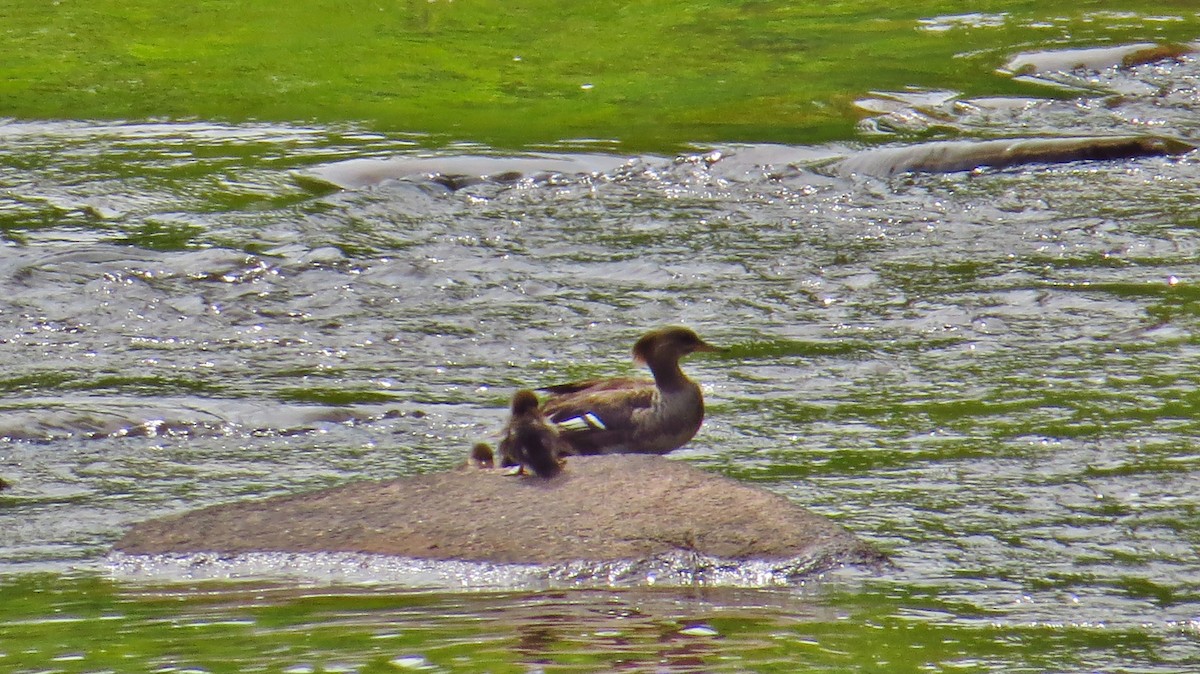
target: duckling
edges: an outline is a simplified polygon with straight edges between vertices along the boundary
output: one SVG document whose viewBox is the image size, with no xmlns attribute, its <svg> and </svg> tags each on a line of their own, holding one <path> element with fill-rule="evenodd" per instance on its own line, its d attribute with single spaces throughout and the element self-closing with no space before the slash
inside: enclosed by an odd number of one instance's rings
<svg viewBox="0 0 1200 674">
<path fill-rule="evenodd" d="M 491 469 L 495 466 L 493 449 L 487 442 L 478 442 L 473 445 L 468 459 L 465 463 L 463 467 L 468 468 Z"/>
<path fill-rule="evenodd" d="M 560 473 L 564 463 L 559 457 L 568 448 L 563 444 L 558 428 L 548 423 L 539 410 L 539 401 L 534 391 L 523 389 L 517 391 L 512 398 L 510 417 L 503 432 L 503 437 L 499 444 L 499 451 L 502 467 L 517 466 L 515 474 L 524 474 L 526 467 L 536 476 L 546 478 L 554 477 Z"/>
</svg>

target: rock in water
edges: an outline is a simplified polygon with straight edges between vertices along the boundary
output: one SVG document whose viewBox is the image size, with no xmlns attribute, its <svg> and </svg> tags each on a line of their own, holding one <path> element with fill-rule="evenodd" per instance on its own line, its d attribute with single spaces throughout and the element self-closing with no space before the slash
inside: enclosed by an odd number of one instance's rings
<svg viewBox="0 0 1200 674">
<path fill-rule="evenodd" d="M 838 172 L 844 175 L 860 174 L 885 177 L 904 172 L 945 172 L 968 171 L 983 167 L 999 169 L 1037 163 L 1061 163 L 1079 161 L 1096 161 L 1185 154 L 1197 148 L 1192 144 L 1178 139 L 1153 136 L 1108 136 L 1102 137 L 1020 138 L 981 141 L 939 141 L 905 146 L 880 148 L 864 151 L 848 157 L 836 165 Z"/>
<path fill-rule="evenodd" d="M 498 470 L 469 469 L 405 477 L 386 482 L 358 482 L 320 491 L 217 506 L 136 524 L 114 547 L 125 554 L 292 552 L 354 552 L 433 560 L 477 561 L 510 564 L 553 564 L 647 559 L 684 553 L 726 561 L 805 559 L 813 573 L 846 564 L 885 565 L 886 556 L 830 520 L 807 511 L 776 494 L 697 469 L 681 461 L 646 455 L 570 457 L 562 473 L 553 479 L 508 475 Z"/>
</svg>

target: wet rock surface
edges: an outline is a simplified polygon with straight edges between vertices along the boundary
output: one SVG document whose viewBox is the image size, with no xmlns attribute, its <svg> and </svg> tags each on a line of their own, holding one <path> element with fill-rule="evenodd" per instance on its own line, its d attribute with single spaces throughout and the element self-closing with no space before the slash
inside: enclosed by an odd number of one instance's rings
<svg viewBox="0 0 1200 674">
<path fill-rule="evenodd" d="M 865 151 L 852 156 L 838 164 L 838 170 L 845 175 L 857 173 L 882 177 L 904 172 L 950 172 L 970 170 L 982 167 L 1001 168 L 1039 163 L 1048 164 L 1081 161 L 1096 161 L 1185 154 L 1194 150 L 1195 146 L 1177 139 L 1152 136 L 1023 138 L 982 141 L 943 141 Z"/>
<path fill-rule="evenodd" d="M 359 189 L 392 180 L 425 181 L 442 186 L 449 190 L 456 190 L 482 183 L 504 184 L 527 180 L 546 182 L 557 176 L 581 176 L 611 172 L 630 161 L 630 158 L 603 154 L 542 154 L 514 157 L 496 157 L 473 155 L 446 157 L 397 157 L 386 159 L 360 158 L 337 162 L 296 174 L 301 183 L 316 185 L 324 184 L 341 189 Z"/>
<path fill-rule="evenodd" d="M 292 552 L 353 552 L 423 559 L 523 564 L 553 564 L 647 559 L 682 554 L 721 560 L 778 560 L 804 558 L 811 573 L 846 564 L 881 565 L 886 556 L 832 521 L 809 512 L 778 495 L 694 468 L 683 462 L 655 456 L 621 455 L 570 458 L 564 472 L 553 479 L 508 475 L 500 471 L 473 469 L 405 477 L 386 482 L 359 482 L 321 491 L 217 506 L 137 524 L 114 547 L 125 554 Z"/>
<path fill-rule="evenodd" d="M 1179 155 L 1194 151 L 1196 146 L 1180 139 L 1153 135 L 1042 137 L 1020 137 L 989 140 L 938 141 L 869 149 L 850 153 L 840 159 L 827 153 L 815 155 L 808 149 L 739 148 L 739 154 L 790 166 L 821 169 L 846 178 L 855 174 L 882 177 L 908 172 L 949 173 L 987 167 L 997 169 L 1033 164 L 1056 164 L 1079 161 L 1105 161 L 1145 157 Z M 507 159 L 480 157 L 453 157 L 412 160 L 357 159 L 333 163 L 295 176 L 302 184 L 355 190 L 392 181 L 422 182 L 452 191 L 484 183 L 512 183 L 547 184 L 556 179 L 569 182 L 608 178 L 566 155 L 564 159 Z M 665 159 L 632 157 L 625 160 L 624 171 L 668 171 L 673 162 Z M 726 155 L 715 152 L 695 158 L 699 162 L 712 166 L 726 160 Z M 595 167 L 614 171 L 618 160 L 603 155 L 609 163 L 594 162 Z M 475 173 L 463 172 L 475 168 Z"/>
</svg>

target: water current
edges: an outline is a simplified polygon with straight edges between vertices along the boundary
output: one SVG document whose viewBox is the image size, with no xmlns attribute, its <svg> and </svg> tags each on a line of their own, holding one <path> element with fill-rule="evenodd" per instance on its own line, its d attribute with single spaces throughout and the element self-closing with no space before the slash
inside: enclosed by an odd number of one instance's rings
<svg viewBox="0 0 1200 674">
<path fill-rule="evenodd" d="M 1200 162 L 1196 155 L 884 177 L 838 175 L 828 164 L 856 147 L 728 146 L 677 157 L 627 156 L 603 142 L 536 149 L 549 164 L 580 153 L 619 158 L 601 172 L 525 174 L 460 184 L 414 176 L 341 191 L 310 177 L 346 158 L 500 156 L 489 148 L 349 129 L 193 122 L 96 123 L 0 122 L 0 473 L 0 568 L 14 597 L 31 588 L 51 598 L 18 616 L 47 621 L 58 591 L 72 615 L 111 619 L 155 642 L 159 621 L 225 626 L 221 632 L 274 644 L 296 629 L 363 639 L 265 655 L 250 646 L 225 662 L 305 671 L 442 667 L 499 649 L 478 624 L 496 620 L 492 638 L 520 646 L 497 663 L 572 662 L 574 652 L 666 671 L 782 671 L 802 653 L 834 670 L 908 662 L 886 671 L 1184 671 L 1200 667 L 1200 385 Z M 705 427 L 675 458 L 760 485 L 833 519 L 892 553 L 898 568 L 877 576 L 835 575 L 824 595 L 798 590 L 731 590 L 715 594 L 530 593 L 381 595 L 352 591 L 295 598 L 295 589 L 197 594 L 185 608 L 170 608 L 178 591 L 86 580 L 105 571 L 108 546 L 134 521 L 216 503 L 449 468 L 502 423 L 507 398 L 515 387 L 635 370 L 627 350 L 642 330 L 683 323 L 730 352 L 687 362 L 710 402 Z M 1116 94 L 1065 101 L 962 101 L 928 92 L 887 95 L 888 111 L 863 123 L 867 135 L 950 129 L 982 135 L 1153 133 L 1200 141 L 1199 64 L 1186 60 L 1079 77 Z M 66 651 L 28 655 L 9 643 L 0 658 L 31 669 L 42 654 L 64 672 L 100 656 L 63 635 Z M 138 667 L 184 667 L 188 659 L 137 653 Z M 319 606 L 288 623 L 270 607 Z"/>
</svg>

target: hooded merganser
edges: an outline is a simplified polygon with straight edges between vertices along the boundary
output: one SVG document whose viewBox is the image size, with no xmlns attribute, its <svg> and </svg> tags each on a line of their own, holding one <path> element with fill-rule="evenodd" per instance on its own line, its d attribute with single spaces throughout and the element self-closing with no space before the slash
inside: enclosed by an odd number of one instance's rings
<svg viewBox="0 0 1200 674">
<path fill-rule="evenodd" d="M 706 343 L 693 330 L 683 327 L 665 327 L 646 333 L 633 346 L 634 361 L 648 365 L 654 379 L 624 377 L 588 381 L 544 387 L 551 396 L 541 407 L 541 414 L 557 427 L 563 440 L 574 454 L 639 453 L 664 454 L 680 447 L 696 434 L 704 418 L 704 405 L 700 387 L 684 375 L 679 366 L 681 357 L 697 351 L 718 352 L 724 350 Z"/>
<path fill-rule="evenodd" d="M 569 450 L 562 440 L 558 429 L 547 421 L 539 410 L 539 401 L 533 391 L 522 389 L 515 393 L 512 400 L 510 417 L 503 432 L 503 437 L 499 444 L 501 467 L 517 466 L 517 474 L 523 474 L 526 467 L 539 477 L 549 478 L 561 473 L 563 462 L 559 456 Z"/>
</svg>

